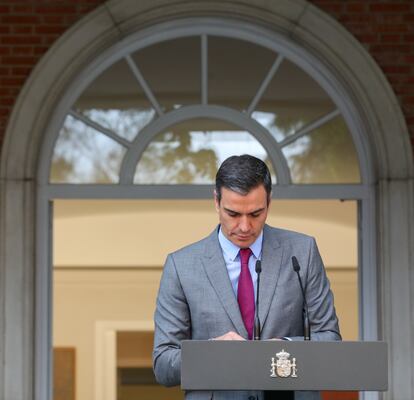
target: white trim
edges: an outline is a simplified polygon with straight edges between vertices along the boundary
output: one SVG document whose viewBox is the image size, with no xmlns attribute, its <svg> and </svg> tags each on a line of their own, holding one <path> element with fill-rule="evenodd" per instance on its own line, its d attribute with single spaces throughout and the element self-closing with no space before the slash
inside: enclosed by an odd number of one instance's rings
<svg viewBox="0 0 414 400">
<path fill-rule="evenodd" d="M 267 88 L 274 76 L 278 70 L 284 58 L 282 55 L 278 55 L 268 72 L 261 83 L 254 97 L 246 111 L 247 115 L 251 116 L 251 115 L 256 107 Z"/>
<path fill-rule="evenodd" d="M 266 150 L 277 176 L 278 183 L 282 184 L 286 184 L 290 183 L 290 172 L 285 158 L 277 143 L 269 132 L 255 120 L 249 118 L 246 114 L 227 107 L 211 105 L 193 105 L 179 108 L 170 112 L 155 120 L 143 128 L 141 132 L 137 135 L 128 151 L 125 155 L 122 162 L 120 172 L 120 184 L 133 184 L 133 180 L 137 164 L 148 145 L 156 135 L 171 126 L 186 120 L 198 118 L 212 118 L 222 120 L 234 124 L 242 129 L 251 133 Z"/>
<path fill-rule="evenodd" d="M 116 384 L 117 380 L 116 375 L 116 359 L 117 361 L 116 336 L 117 332 L 122 331 L 140 331 L 149 332 L 154 331 L 154 326 L 153 321 L 96 321 L 95 327 L 95 400 L 117 400 Z"/>
<path fill-rule="evenodd" d="M 122 199 L 158 199 L 162 198 L 177 199 L 183 198 L 196 199 L 213 199 L 214 185 L 187 185 L 183 184 L 169 185 L 99 185 L 77 184 L 55 184 L 41 188 L 49 199 L 97 199 L 101 198 Z M 273 185 L 272 194 L 272 198 L 279 199 L 295 199 L 299 198 L 308 199 L 330 199 L 353 200 L 369 200 L 373 192 L 371 188 L 367 186 L 355 184 L 329 185 L 318 185 Z"/>
</svg>

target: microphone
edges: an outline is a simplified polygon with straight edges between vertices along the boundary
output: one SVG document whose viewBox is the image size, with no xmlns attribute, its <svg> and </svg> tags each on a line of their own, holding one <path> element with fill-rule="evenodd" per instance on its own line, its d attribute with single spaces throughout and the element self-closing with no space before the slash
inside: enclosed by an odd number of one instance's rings
<svg viewBox="0 0 414 400">
<path fill-rule="evenodd" d="M 292 255 L 292 263 L 293 269 L 297 274 L 302 294 L 303 298 L 303 320 L 304 336 L 304 340 L 306 341 L 310 341 L 311 339 L 311 335 L 309 318 L 308 305 L 307 305 L 305 293 L 302 282 L 299 272 L 300 270 L 300 266 L 298 261 L 296 257 Z"/>
<path fill-rule="evenodd" d="M 261 265 L 261 261 L 257 259 L 255 266 L 255 270 L 257 274 L 257 283 L 256 304 L 255 314 L 254 327 L 254 332 L 253 336 L 254 340 L 260 340 L 261 338 L 261 329 L 259 315 L 259 295 L 260 283 Z"/>
</svg>

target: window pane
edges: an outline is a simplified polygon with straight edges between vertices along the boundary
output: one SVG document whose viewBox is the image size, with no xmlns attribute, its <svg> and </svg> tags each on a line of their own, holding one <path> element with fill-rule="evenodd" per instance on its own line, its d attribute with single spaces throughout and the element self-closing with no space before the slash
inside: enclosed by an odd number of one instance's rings
<svg viewBox="0 0 414 400">
<path fill-rule="evenodd" d="M 68 115 L 61 130 L 55 146 L 52 162 L 50 179 L 51 183 L 95 183 L 104 184 L 117 183 L 119 179 L 120 164 L 125 153 L 125 149 L 120 145 L 111 139 L 80 121 Z"/>
<path fill-rule="evenodd" d="M 323 125 L 309 134 L 300 138 L 291 144 L 282 149 L 291 170 L 292 183 L 360 183 L 360 177 L 358 160 L 354 145 L 350 134 L 344 121 L 341 117 L 338 117 Z"/>
<path fill-rule="evenodd" d="M 162 42 L 143 49 L 133 54 L 132 57 L 162 108 L 166 110 L 177 108 L 182 105 L 195 104 L 199 104 L 201 100 L 200 82 L 201 56 L 201 39 L 198 35 L 197 37 L 184 38 Z"/>
<path fill-rule="evenodd" d="M 77 100 L 73 108 L 93 121 L 112 131 L 122 137 L 129 140 L 133 140 L 137 133 L 154 118 L 155 112 L 138 82 L 132 73 L 128 65 L 123 59 L 114 64 L 97 77 L 82 94 Z"/>
<path fill-rule="evenodd" d="M 266 151 L 260 143 L 248 132 L 225 122 L 208 119 L 194 119 L 176 125 L 157 135 L 144 152 L 138 164 L 133 183 L 142 184 L 214 184 L 216 172 L 221 163 L 228 157 L 232 155 L 250 154 L 266 161 L 272 173 L 272 181 L 276 182 L 275 174 L 268 160 Z"/>
<path fill-rule="evenodd" d="M 254 97 L 262 81 L 268 72 L 276 58 L 277 54 L 265 48 L 249 42 L 234 39 L 219 37 L 208 37 L 208 50 L 209 104 L 222 105 L 241 110 L 247 109 Z"/>
<path fill-rule="evenodd" d="M 128 140 L 132 141 L 140 131 L 154 119 L 155 115 L 155 111 L 152 109 L 124 109 L 126 110 L 118 109 L 89 109 L 83 111 L 82 114 L 91 120 L 97 123 L 103 127 L 110 130 L 119 136 Z"/>
<path fill-rule="evenodd" d="M 286 137 L 296 132 L 304 126 L 335 109 L 335 105 L 322 88 L 305 72 L 294 64 L 284 59 L 251 117 L 256 120 L 269 130 L 278 142 Z"/>
</svg>

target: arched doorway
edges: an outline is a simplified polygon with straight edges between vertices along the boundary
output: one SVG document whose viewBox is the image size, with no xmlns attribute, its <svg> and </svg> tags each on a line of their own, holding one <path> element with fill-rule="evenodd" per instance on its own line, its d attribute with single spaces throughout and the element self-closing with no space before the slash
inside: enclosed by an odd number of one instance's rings
<svg viewBox="0 0 414 400">
<path fill-rule="evenodd" d="M 69 195 L 64 186 L 49 190 L 45 181 L 47 163 L 36 163 L 43 143 L 42 156 L 52 154 L 53 136 L 61 125 L 63 117 L 82 89 L 81 81 L 92 71 L 98 72 L 94 63 L 88 62 L 92 56 L 101 62 L 99 68 L 103 71 L 118 55 L 100 51 L 100 45 L 110 48 L 115 43 L 128 52 L 128 40 L 136 38 L 131 31 L 136 30 L 142 35 L 154 38 L 152 28 L 144 29 L 139 23 L 131 29 L 131 15 L 136 15 L 136 21 L 154 25 L 158 18 L 163 18 L 168 14 L 170 19 L 183 18 L 189 10 L 177 6 L 172 13 L 170 4 L 158 8 L 156 12 L 145 14 L 144 6 L 132 5 L 131 13 L 127 17 L 113 2 L 113 8 L 100 8 L 88 18 L 97 25 L 89 25 L 88 31 L 93 36 L 82 54 L 68 63 L 68 67 L 54 65 L 54 73 L 45 80 L 56 90 L 49 92 L 49 98 L 42 109 L 32 110 L 25 122 L 18 118 L 31 103 L 29 88 L 33 89 L 47 72 L 47 57 L 34 74 L 22 96 L 9 126 L 2 167 L 6 183 L 3 187 L 4 197 L 9 200 L 3 207 L 5 232 L 10 232 L 12 225 L 11 216 L 23 226 L 30 226 L 29 230 L 17 230 L 14 235 L 3 239 L 3 246 L 7 249 L 4 266 L 10 286 L 4 292 L 6 331 L 5 338 L 6 344 L 18 341 L 26 343 L 22 348 L 22 360 L 29 360 L 35 353 L 36 367 L 36 396 L 44 398 L 49 389 L 48 376 L 49 363 L 45 355 L 49 353 L 50 277 L 50 242 L 47 237 L 49 216 L 48 198 Z M 412 174 L 412 161 L 402 141 L 397 143 L 387 136 L 388 128 L 404 137 L 405 130 L 401 120 L 389 118 L 382 112 L 384 104 L 393 103 L 394 99 L 372 62 L 341 28 L 304 2 L 301 8 L 271 9 L 264 13 L 262 9 L 240 5 L 238 11 L 252 22 L 253 26 L 271 23 L 269 42 L 277 36 L 277 43 L 284 43 L 287 49 L 295 43 L 297 53 L 293 52 L 288 56 L 300 65 L 303 60 L 308 60 L 307 70 L 311 71 L 328 93 L 341 104 L 340 111 L 349 127 L 361 162 L 365 161 L 365 168 L 361 168 L 363 187 L 351 186 L 345 190 L 339 187 L 313 186 L 311 190 L 287 186 L 281 190 L 287 193 L 308 192 L 309 196 L 323 197 L 358 198 L 361 202 L 362 226 L 362 266 L 361 286 L 363 338 L 376 338 L 378 334 L 375 234 L 375 218 L 374 199 L 375 183 L 383 178 L 404 178 Z M 379 226 L 387 231 L 395 219 L 385 220 L 385 213 L 399 212 L 401 226 L 408 234 L 408 196 L 413 191 L 408 181 L 399 181 L 395 191 L 392 184 L 380 183 L 380 213 L 384 211 L 384 220 L 380 219 Z M 391 309 L 401 301 L 410 298 L 409 290 L 400 290 L 396 298 L 386 298 L 381 325 L 387 330 L 391 329 Z M 24 284 L 29 286 L 28 301 L 36 292 L 36 314 L 27 303 L 16 309 L 13 299 L 13 289 L 23 288 Z M 13 373 L 22 379 L 29 371 L 7 351 L 4 358 L 12 360 L 3 376 Z M 333 37 L 347 46 L 356 57 L 350 62 L 336 55 L 333 43 L 328 40 Z M 55 47 L 57 51 L 65 49 L 65 45 L 76 42 L 76 35 L 86 28 L 82 23 Z M 30 338 L 33 333 L 30 329 L 23 333 L 12 330 L 20 326 L 30 326 L 36 315 L 36 347 L 30 347 Z M 381 236 L 387 257 L 397 254 L 400 244 L 388 242 L 388 236 Z M 8 394 L 16 390 L 30 392 L 30 384 L 17 388 L 10 384 L 3 386 Z M 230 3 L 224 2 L 216 11 L 224 16 L 231 10 Z M 390 165 L 381 161 L 394 152 L 401 157 Z M 209 4 L 199 3 L 198 15 L 209 15 Z M 380 277 L 383 285 L 395 288 L 395 282 L 386 275 Z M 400 265 L 404 276 L 409 269 L 409 258 L 402 258 Z M 275 169 L 283 185 L 288 182 L 281 166 Z M 65 96 L 63 87 L 70 82 L 78 89 Z M 111 196 L 109 187 L 90 191 L 88 197 L 99 192 Z M 12 269 L 12 259 L 16 251 L 21 262 L 18 268 Z M 364 93 L 363 80 L 368 87 L 378 89 L 374 95 L 369 92 Z M 410 332 L 411 326 L 402 320 L 398 328 Z M 376 138 L 373 158 L 369 149 L 372 138 Z M 374 74 L 366 79 L 362 65 Z M 32 202 L 39 193 L 36 215 Z M 36 246 L 36 261 L 29 255 Z M 312 25 L 312 20 L 319 20 L 318 29 Z M 392 105 L 391 110 L 400 116 L 399 110 Z M 130 191 L 131 196 L 135 190 L 126 189 L 121 196 Z M 53 103 L 56 98 L 61 99 L 56 107 Z M 274 159 L 274 166 L 284 162 Z M 39 241 L 35 247 L 34 231 Z M 39 175 L 35 174 L 36 166 L 40 166 Z M 42 137 L 45 126 L 47 130 L 46 136 Z M 273 156 L 279 154 L 275 146 Z M 33 265 L 38 266 L 34 276 Z M 17 243 L 24 243 L 23 250 Z M 109 15 L 113 21 L 105 20 Z M 378 127 L 378 121 L 385 122 Z M 291 25 L 292 18 L 297 24 Z M 38 94 L 45 93 L 39 88 Z"/>
</svg>

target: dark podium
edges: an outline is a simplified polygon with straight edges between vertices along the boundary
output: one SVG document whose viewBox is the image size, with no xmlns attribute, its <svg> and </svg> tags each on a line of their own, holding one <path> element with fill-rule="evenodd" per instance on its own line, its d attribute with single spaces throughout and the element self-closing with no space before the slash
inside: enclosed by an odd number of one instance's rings
<svg viewBox="0 0 414 400">
<path fill-rule="evenodd" d="M 185 390 L 318 390 L 341 391 L 386 391 L 388 384 L 387 344 L 384 342 L 356 342 L 268 341 L 195 341 L 182 341 L 181 387 Z"/>
</svg>

